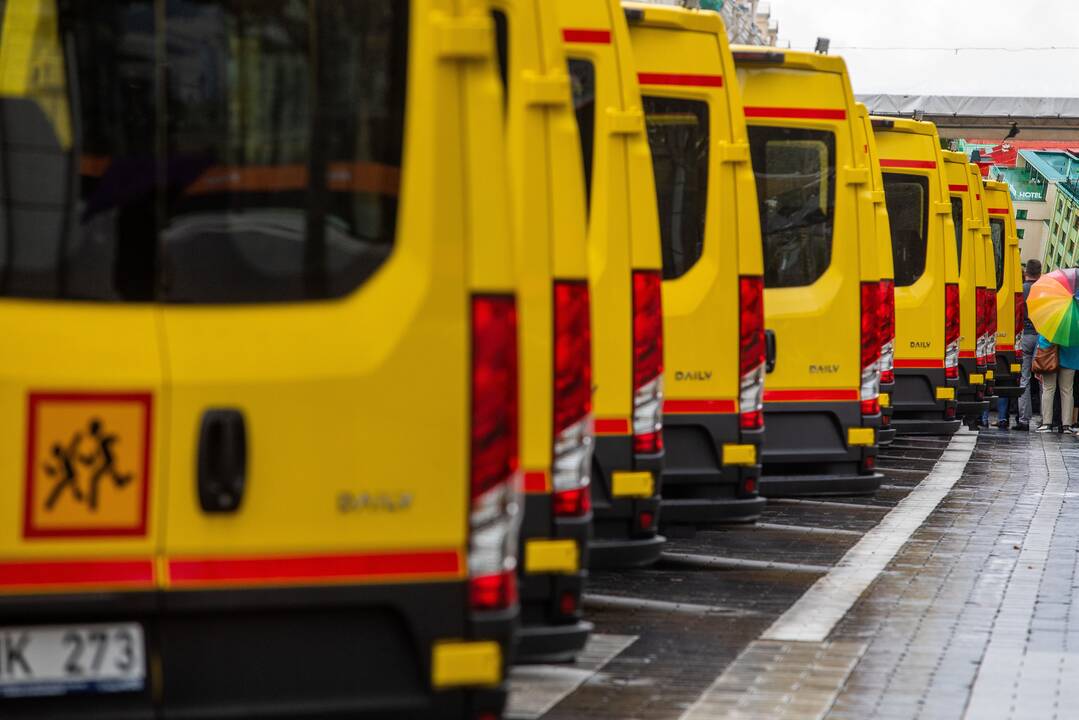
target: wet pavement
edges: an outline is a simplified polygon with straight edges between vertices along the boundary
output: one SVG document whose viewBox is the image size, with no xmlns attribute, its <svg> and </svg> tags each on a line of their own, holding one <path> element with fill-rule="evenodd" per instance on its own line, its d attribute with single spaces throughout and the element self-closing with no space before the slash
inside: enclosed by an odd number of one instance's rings
<svg viewBox="0 0 1079 720">
<path fill-rule="evenodd" d="M 948 438 L 900 438 L 878 458 L 887 480 L 875 497 L 771 502 L 758 524 L 670 540 L 662 561 L 651 569 L 592 573 L 585 605 L 598 633 L 577 664 L 523 668 L 515 672 L 510 718 L 697 720 L 716 718 L 1065 718 L 1079 716 L 1079 609 L 1070 602 L 1079 580 L 1079 439 L 1054 435 L 987 430 Z"/>
</svg>

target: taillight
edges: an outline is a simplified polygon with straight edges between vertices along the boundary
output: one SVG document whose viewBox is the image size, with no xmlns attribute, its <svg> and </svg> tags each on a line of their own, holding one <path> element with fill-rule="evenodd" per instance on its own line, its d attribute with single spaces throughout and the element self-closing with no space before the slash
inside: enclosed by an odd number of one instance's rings
<svg viewBox="0 0 1079 720">
<path fill-rule="evenodd" d="M 663 327 L 661 286 L 662 280 L 660 270 L 638 270 L 633 272 L 633 376 L 634 398 L 633 417 L 634 451 L 638 454 L 656 454 L 663 450 L 662 432 L 663 368 Z"/>
<path fill-rule="evenodd" d="M 1022 336 L 1024 324 L 1024 297 L 1022 292 L 1016 292 L 1014 295 L 1014 348 L 1017 353 L 1021 350 L 1022 344 Z"/>
<path fill-rule="evenodd" d="M 986 288 L 976 288 L 976 361 L 977 365 L 984 366 L 986 361 L 988 342 L 988 309 L 987 302 L 988 292 Z"/>
<path fill-rule="evenodd" d="M 517 596 L 515 572 L 519 506 L 518 449 L 518 375 L 516 302 L 512 296 L 486 295 L 473 297 L 472 304 L 471 491 L 469 556 L 469 584 L 470 606 L 475 610 L 503 609 L 514 604 Z"/>
<path fill-rule="evenodd" d="M 996 362 L 996 336 L 998 328 L 997 295 L 995 290 L 987 290 L 988 325 L 987 330 L 987 350 L 986 363 L 987 367 L 992 368 Z"/>
<path fill-rule="evenodd" d="M 593 441 L 593 427 L 591 411 L 592 375 L 589 289 L 586 281 L 555 281 L 554 286 L 554 358 L 553 453 L 552 474 L 554 515 L 563 516 L 583 516 L 591 508 L 589 487 Z"/>
<path fill-rule="evenodd" d="M 861 333 L 860 365 L 861 369 L 861 387 L 860 391 L 861 411 L 863 415 L 875 415 L 880 413 L 879 397 L 881 372 L 880 363 L 882 344 L 882 335 L 880 323 L 881 285 L 879 281 L 861 283 L 860 329 Z"/>
<path fill-rule="evenodd" d="M 880 312 L 879 327 L 881 334 L 881 356 L 880 360 L 881 376 L 880 383 L 885 384 L 891 384 L 895 382 L 894 365 L 895 333 L 895 297 L 893 280 L 880 280 Z"/>
<path fill-rule="evenodd" d="M 754 431 L 763 427 L 763 393 L 767 350 L 766 346 L 764 322 L 764 282 L 761 276 L 744 276 L 739 278 L 740 302 L 739 323 L 740 327 L 739 346 L 740 388 L 739 402 L 740 428 Z"/>
<path fill-rule="evenodd" d="M 958 284 L 949 283 L 945 285 L 945 356 L 944 361 L 945 377 L 949 379 L 958 378 L 958 367 L 960 324 L 960 304 Z"/>
</svg>

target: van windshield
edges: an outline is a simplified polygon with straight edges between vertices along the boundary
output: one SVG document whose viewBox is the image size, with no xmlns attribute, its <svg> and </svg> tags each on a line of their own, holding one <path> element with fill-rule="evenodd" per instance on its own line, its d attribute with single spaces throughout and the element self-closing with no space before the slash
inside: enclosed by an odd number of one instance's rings
<svg viewBox="0 0 1079 720">
<path fill-rule="evenodd" d="M 1005 224 L 1003 220 L 995 219 L 990 220 L 991 233 L 994 255 L 996 278 L 996 289 L 1000 290 L 1003 284 L 1004 274 L 1005 232 Z"/>
<path fill-rule="evenodd" d="M 23 61 L 20 83 L 5 82 L 0 97 L 0 173 L 17 179 L 0 187 L 0 296 L 94 300 L 212 303 L 286 301 L 342 296 L 354 290 L 388 258 L 395 236 L 403 138 L 408 3 L 387 0 L 252 3 L 241 0 L 96 0 L 92 3 L 42 0 L 31 5 L 40 15 L 30 59 L 19 59 L 13 49 L 27 41 L 14 26 L 1 29 L 0 68 Z"/>
<path fill-rule="evenodd" d="M 766 287 L 774 288 L 806 286 L 816 282 L 828 268 L 831 262 L 835 206 L 835 137 L 833 132 L 760 126 L 750 126 L 748 130 L 757 189 L 764 258 Z"/>
<path fill-rule="evenodd" d="M 895 283 L 897 287 L 911 286 L 924 274 L 927 254 L 928 199 L 928 179 L 920 176 L 892 173 L 884 173 L 884 179 L 886 202 L 891 225 Z"/>
<path fill-rule="evenodd" d="M 649 142 L 651 147 L 661 233 L 664 279 L 674 279 L 682 276 L 694 266 L 702 255 L 708 202 L 710 117 L 708 103 L 701 101 L 647 96 L 643 98 Z"/>
<path fill-rule="evenodd" d="M 964 218 L 962 198 L 956 197 L 951 198 L 952 217 L 954 229 L 958 267 L 962 268 L 963 235 L 964 231 L 963 217 Z"/>
</svg>

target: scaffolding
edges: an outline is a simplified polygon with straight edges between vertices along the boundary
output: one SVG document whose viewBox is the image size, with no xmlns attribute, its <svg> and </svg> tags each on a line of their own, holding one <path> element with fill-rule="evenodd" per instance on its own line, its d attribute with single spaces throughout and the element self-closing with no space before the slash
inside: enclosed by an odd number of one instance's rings
<svg viewBox="0 0 1079 720">
<path fill-rule="evenodd" d="M 643 0 L 655 4 L 679 6 L 695 9 L 717 10 L 721 15 L 725 23 L 730 41 L 736 44 L 775 46 L 779 27 L 771 19 L 770 6 L 757 0 Z"/>
</svg>

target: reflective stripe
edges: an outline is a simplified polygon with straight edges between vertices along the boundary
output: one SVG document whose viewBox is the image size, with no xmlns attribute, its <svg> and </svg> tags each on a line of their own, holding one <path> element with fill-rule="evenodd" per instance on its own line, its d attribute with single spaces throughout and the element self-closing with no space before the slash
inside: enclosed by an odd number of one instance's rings
<svg viewBox="0 0 1079 720">
<path fill-rule="evenodd" d="M 879 396 L 879 403 L 882 408 L 888 408 L 891 406 L 890 395 L 889 393 L 881 393 Z"/>
<path fill-rule="evenodd" d="M 154 560 L 148 558 L 138 559 L 101 560 L 89 558 L 75 560 L 12 562 L 0 563 L 0 588 L 7 590 L 21 588 L 38 590 L 48 588 L 58 589 L 76 587 L 84 590 L 88 588 L 109 588 L 152 589 L 155 584 Z"/>
<path fill-rule="evenodd" d="M 533 539 L 526 541 L 524 562 L 525 572 L 531 574 L 555 572 L 569 574 L 576 573 L 579 569 L 579 549 L 576 541 L 569 539 L 550 540 L 544 539 Z"/>
<path fill-rule="evenodd" d="M 938 387 L 936 390 L 935 396 L 937 400 L 953 400 L 955 397 L 955 389 L 950 387 Z"/>
<path fill-rule="evenodd" d="M 609 30 L 599 29 L 565 28 L 562 32 L 564 42 L 570 43 L 593 44 L 611 44 L 611 33 Z"/>
<path fill-rule="evenodd" d="M 651 472 L 614 472 L 612 476 L 612 497 L 652 497 L 655 492 L 655 482 Z"/>
<path fill-rule="evenodd" d="M 622 418 L 596 418 L 594 422 L 594 430 L 597 435 L 630 435 L 630 424 L 628 419 Z"/>
<path fill-rule="evenodd" d="M 756 464 L 757 458 L 756 446 L 751 444 L 724 444 L 722 447 L 722 463 L 725 465 L 752 465 Z"/>
<path fill-rule="evenodd" d="M 682 399 L 669 399 L 664 401 L 663 411 L 667 413 L 686 414 L 728 414 L 737 412 L 737 406 L 735 400 L 704 400 Z"/>
<path fill-rule="evenodd" d="M 765 389 L 763 396 L 764 402 L 802 402 L 855 401 L 859 400 L 859 392 L 855 389 L 808 389 L 774 390 Z"/>
<path fill-rule="evenodd" d="M 968 377 L 970 385 L 977 385 L 984 384 L 985 380 L 984 375 L 980 374 L 970 374 Z"/>
<path fill-rule="evenodd" d="M 546 471 L 526 471 L 524 474 L 524 492 L 529 493 L 547 493 L 550 489 L 548 482 L 548 477 Z"/>
<path fill-rule="evenodd" d="M 848 428 L 848 445 L 853 446 L 869 446 L 874 444 L 875 440 L 875 433 L 873 428 L 852 428 Z"/>
<path fill-rule="evenodd" d="M 464 686 L 496 686 L 502 681 L 502 654 L 500 644 L 494 641 L 464 642 L 445 642 L 435 642 L 432 651 L 431 684 L 436 689 Z"/>
</svg>

